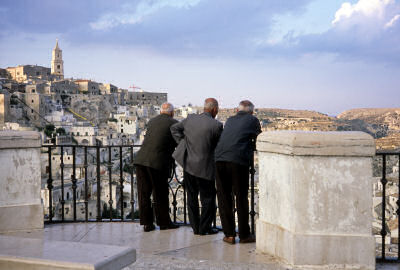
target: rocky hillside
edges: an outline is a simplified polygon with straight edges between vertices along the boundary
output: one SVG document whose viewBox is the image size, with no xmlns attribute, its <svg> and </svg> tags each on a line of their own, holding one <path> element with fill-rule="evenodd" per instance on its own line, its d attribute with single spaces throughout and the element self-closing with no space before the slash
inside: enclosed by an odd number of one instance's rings
<svg viewBox="0 0 400 270">
<path fill-rule="evenodd" d="M 356 109 L 348 110 L 342 113 L 337 116 L 338 119 L 348 120 L 352 120 L 357 119 L 362 120 L 367 123 L 373 125 L 378 125 L 387 127 L 388 131 L 400 131 L 400 108 L 378 108 L 376 109 Z"/>
</svg>

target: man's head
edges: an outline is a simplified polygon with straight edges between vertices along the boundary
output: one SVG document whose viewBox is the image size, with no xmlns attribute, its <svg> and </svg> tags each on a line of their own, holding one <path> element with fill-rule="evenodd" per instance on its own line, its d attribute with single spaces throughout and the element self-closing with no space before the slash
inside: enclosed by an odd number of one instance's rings
<svg viewBox="0 0 400 270">
<path fill-rule="evenodd" d="M 160 113 L 162 114 L 166 114 L 172 117 L 174 116 L 174 108 L 172 104 L 167 102 L 166 102 L 161 105 L 161 109 Z"/>
<path fill-rule="evenodd" d="M 216 99 L 212 98 L 207 98 L 204 103 L 204 112 L 207 112 L 211 114 L 214 119 L 218 113 L 218 101 Z"/>
<path fill-rule="evenodd" d="M 246 112 L 250 114 L 253 114 L 254 110 L 254 104 L 250 101 L 248 100 L 244 100 L 239 103 L 239 105 L 238 110 L 241 111 Z"/>
</svg>

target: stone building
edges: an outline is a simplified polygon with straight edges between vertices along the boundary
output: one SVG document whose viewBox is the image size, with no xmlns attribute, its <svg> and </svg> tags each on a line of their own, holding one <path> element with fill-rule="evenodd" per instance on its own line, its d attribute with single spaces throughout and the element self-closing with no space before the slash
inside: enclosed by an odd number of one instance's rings
<svg viewBox="0 0 400 270">
<path fill-rule="evenodd" d="M 6 69 L 12 79 L 18 82 L 26 82 L 31 79 L 51 80 L 51 69 L 46 67 L 34 65 L 19 65 L 21 66 L 13 67 L 9 67 Z"/>
<path fill-rule="evenodd" d="M 26 113 L 26 115 L 30 120 L 33 123 L 40 126 L 42 123 L 42 119 L 40 115 L 44 117 L 45 113 L 45 96 L 37 93 L 25 93 L 24 98 L 25 98 L 25 102 L 27 106 L 23 106 Z"/>
<path fill-rule="evenodd" d="M 51 70 L 51 74 L 53 75 L 55 79 L 60 80 L 64 79 L 64 71 L 62 55 L 62 50 L 59 48 L 58 43 L 58 39 L 57 39 L 55 47 L 52 52 Z"/>
<path fill-rule="evenodd" d="M 100 93 L 100 83 L 94 82 L 95 81 L 80 79 L 82 80 L 77 80 L 73 81 L 78 85 L 79 92 L 82 94 L 99 95 Z"/>
<path fill-rule="evenodd" d="M 9 94 L 6 92 L 0 92 L 0 130 L 4 126 L 6 121 L 7 121 L 9 108 L 10 100 Z"/>
<path fill-rule="evenodd" d="M 160 106 L 162 103 L 167 102 L 167 93 L 163 93 L 149 92 L 140 91 L 138 92 L 128 92 L 127 98 L 126 100 L 127 104 L 132 105 L 155 105 Z"/>
<path fill-rule="evenodd" d="M 107 94 L 118 93 L 118 87 L 109 83 L 107 84 L 99 84 L 99 86 L 101 94 Z"/>
<path fill-rule="evenodd" d="M 27 84 L 25 87 L 25 92 L 28 93 L 48 94 L 50 94 L 50 88 L 48 84 L 46 83 L 36 83 L 32 84 Z"/>
<path fill-rule="evenodd" d="M 72 135 L 79 145 L 95 145 L 96 137 L 98 134 L 98 128 L 90 125 L 89 123 L 81 122 L 77 122 L 76 125 L 74 126 L 70 127 L 69 131 L 70 135 Z M 81 125 L 77 125 L 79 123 Z"/>
<path fill-rule="evenodd" d="M 9 75 L 6 69 L 4 69 L 0 68 L 0 78 L 9 78 Z"/>
<path fill-rule="evenodd" d="M 79 92 L 79 87 L 77 84 L 70 80 L 58 80 L 60 81 L 56 81 L 50 82 L 50 92 L 53 93 L 65 95 L 76 94 L 80 93 Z"/>
</svg>

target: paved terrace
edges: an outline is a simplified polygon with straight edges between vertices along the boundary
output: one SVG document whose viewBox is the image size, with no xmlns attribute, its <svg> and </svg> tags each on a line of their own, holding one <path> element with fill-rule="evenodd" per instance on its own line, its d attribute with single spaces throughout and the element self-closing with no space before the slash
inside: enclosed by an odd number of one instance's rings
<svg viewBox="0 0 400 270">
<path fill-rule="evenodd" d="M 104 222 L 102 223 L 75 223 L 46 225 L 44 230 L 3 234 L 9 236 L 38 239 L 46 241 L 57 241 L 94 244 L 93 249 L 102 245 L 125 246 L 136 248 L 137 261 L 122 270 L 139 269 L 228 269 L 234 270 L 239 269 L 272 269 L 277 270 L 296 269 L 278 262 L 274 257 L 256 251 L 255 243 L 229 245 L 222 241 L 223 235 L 222 231 L 216 235 L 199 236 L 193 234 L 190 227 L 183 226 L 175 230 L 144 232 L 139 223 Z M 377 264 L 376 269 L 385 270 L 400 270 L 400 264 Z M 64 253 L 66 259 L 74 253 Z M 2 246 L 0 250 L 8 247 Z"/>
<path fill-rule="evenodd" d="M 216 235 L 199 236 L 193 234 L 190 227 L 184 226 L 174 230 L 157 230 L 145 233 L 139 223 L 117 222 L 105 222 L 101 223 L 75 223 L 46 225 L 43 231 L 39 230 L 26 232 L 10 233 L 5 235 L 20 237 L 41 239 L 45 241 L 61 241 L 120 246 L 128 246 L 136 249 L 137 261 L 123 270 L 134 269 L 288 269 L 283 265 L 279 265 L 275 259 L 270 256 L 256 252 L 255 243 L 230 245 L 222 241 L 223 235 L 222 231 Z M 64 258 L 68 258 L 71 254 L 66 253 Z M 1 249 L 7 249 L 4 245 Z"/>
<path fill-rule="evenodd" d="M 40 142 L 38 133 L 6 133 L 0 135 L 0 170 L 3 174 L 0 183 L 0 260 L 0 269 L 54 269 L 56 262 L 59 269 L 96 269 L 108 270 L 124 268 L 129 269 L 321 269 L 387 269 L 400 269 L 399 264 L 375 265 L 375 240 L 372 234 L 372 157 L 376 154 L 373 138 L 366 134 L 357 132 L 308 133 L 304 132 L 281 132 L 262 134 L 258 141 L 260 173 L 259 190 L 259 218 L 256 229 L 257 244 L 237 244 L 233 246 L 222 242 L 223 234 L 208 236 L 194 236 L 190 227 L 182 227 L 176 230 L 144 232 L 138 223 L 129 222 L 79 223 L 54 224 L 43 227 L 43 210 L 40 198 Z M 385 213 L 385 186 L 386 182 L 385 159 L 383 157 L 383 213 Z M 291 266 L 280 263 L 275 258 L 280 258 Z M 383 225 L 382 235 L 387 234 Z M 38 257 L 42 266 L 38 268 Z M 49 177 L 49 187 L 53 180 Z M 381 247 L 386 248 L 384 240 Z M 116 262 L 111 266 L 110 261 Z"/>
</svg>

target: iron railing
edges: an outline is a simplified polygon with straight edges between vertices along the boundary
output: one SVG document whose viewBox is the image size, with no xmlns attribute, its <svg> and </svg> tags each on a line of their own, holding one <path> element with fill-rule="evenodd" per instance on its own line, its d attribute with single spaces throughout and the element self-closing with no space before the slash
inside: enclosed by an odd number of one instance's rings
<svg viewBox="0 0 400 270">
<path fill-rule="evenodd" d="M 46 170 L 47 176 L 48 208 L 48 213 L 45 223 L 76 222 L 131 221 L 138 221 L 134 216 L 135 209 L 138 209 L 134 191 L 137 191 L 133 161 L 135 153 L 140 147 L 140 145 L 112 145 L 106 146 L 98 145 L 94 146 L 84 145 L 42 145 L 43 153 L 47 153 L 48 163 Z M 170 214 L 173 222 L 182 225 L 188 225 L 187 200 L 186 192 L 183 179 L 177 176 L 176 169 L 173 169 L 169 181 L 170 194 L 172 198 Z M 251 232 L 255 233 L 255 217 L 257 213 L 254 206 L 254 176 L 255 172 L 254 165 L 254 159 L 252 159 L 250 170 L 250 220 Z M 125 216 L 124 210 L 126 201 L 124 201 L 124 183 L 128 182 L 124 177 L 129 175 L 131 212 L 129 218 Z M 83 200 L 79 199 L 84 205 L 84 218 L 77 218 L 77 204 L 78 200 L 77 196 L 78 180 L 83 183 Z M 92 199 L 89 193 L 90 181 L 92 188 L 96 185 L 96 218 L 89 217 L 89 203 Z M 65 196 L 65 192 L 66 184 L 72 188 L 72 219 L 65 218 L 66 206 L 66 198 L 71 204 L 71 200 Z M 56 180 L 52 174 L 53 166 L 51 162 L 57 160 L 55 156 L 59 157 L 59 165 L 60 171 Z M 182 192 L 183 208 L 183 218 L 179 219 L 177 213 L 178 212 L 179 192 Z M 102 201 L 102 189 L 105 189 L 104 183 L 107 177 L 106 171 L 108 175 L 108 195 L 103 194 L 107 197 L 108 201 Z M 54 201 L 54 187 L 55 181 L 59 181 L 57 186 L 61 194 L 58 201 Z M 118 190 L 120 195 L 116 204 L 117 209 L 114 208 L 114 201 L 118 198 L 113 198 L 113 185 Z M 95 175 L 89 180 L 88 175 L 89 167 L 95 167 Z M 68 165 L 72 172 L 70 179 L 65 179 L 65 171 Z M 83 177 L 78 177 L 76 173 L 78 167 L 84 169 Z M 65 164 L 65 155 L 72 156 L 72 163 Z M 113 180 L 113 174 L 115 177 L 117 169 L 119 169 L 119 177 L 118 181 Z M 83 164 L 77 165 L 78 156 L 83 158 Z M 56 207 L 61 212 L 58 218 L 55 214 Z M 104 210 L 105 210 L 104 204 L 107 204 L 108 217 Z M 114 168 L 114 164 L 119 161 L 119 168 Z M 215 219 L 212 226 L 217 227 L 217 220 Z M 119 154 L 112 155 L 116 148 Z M 90 156 L 94 162 L 89 162 Z M 59 205 L 54 205 L 58 202 Z"/>
<path fill-rule="evenodd" d="M 381 160 L 381 177 L 380 182 L 382 186 L 381 191 L 382 195 L 381 216 L 381 229 L 379 233 L 382 239 L 380 247 L 377 247 L 377 253 L 380 253 L 380 257 L 378 254 L 376 260 L 378 262 L 391 262 L 400 263 L 400 243 L 399 239 L 400 233 L 400 218 L 399 220 L 400 212 L 400 163 L 400 153 L 386 152 L 377 152 L 376 154 Z M 397 175 L 390 179 L 391 182 L 397 184 L 397 198 L 396 202 L 397 208 L 395 212 L 394 219 L 391 217 L 386 215 L 387 207 L 387 201 L 389 197 L 387 195 L 387 185 L 389 181 L 387 173 L 387 167 L 388 159 L 393 157 L 398 160 L 394 160 L 399 164 Z M 388 234 L 388 220 L 391 219 L 395 222 L 397 222 L 397 231 L 398 235 L 397 239 L 397 243 L 392 244 L 390 243 L 386 243 L 386 238 Z M 397 248 L 397 253 L 392 251 Z"/>
</svg>

